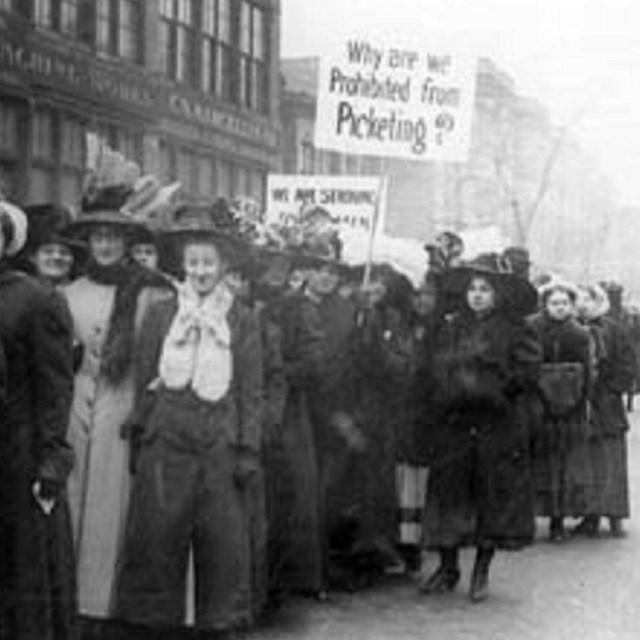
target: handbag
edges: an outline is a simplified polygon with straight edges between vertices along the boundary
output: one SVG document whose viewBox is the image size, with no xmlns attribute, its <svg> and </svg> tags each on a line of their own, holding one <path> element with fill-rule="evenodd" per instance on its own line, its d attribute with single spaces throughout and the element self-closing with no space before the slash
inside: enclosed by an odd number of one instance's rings
<svg viewBox="0 0 640 640">
<path fill-rule="evenodd" d="M 550 416 L 556 418 L 565 417 L 577 407 L 583 399 L 586 381 L 584 364 L 578 363 L 546 363 L 541 365 L 538 385 L 547 411 Z"/>
</svg>

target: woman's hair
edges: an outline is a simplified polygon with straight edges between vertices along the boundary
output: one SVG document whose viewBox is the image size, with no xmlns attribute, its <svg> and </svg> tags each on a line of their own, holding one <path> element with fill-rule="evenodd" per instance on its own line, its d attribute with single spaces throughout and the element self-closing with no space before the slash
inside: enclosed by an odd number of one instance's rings
<svg viewBox="0 0 640 640">
<path fill-rule="evenodd" d="M 553 282 L 541 287 L 539 292 L 540 298 L 540 302 L 543 307 L 546 307 L 549 299 L 553 294 L 558 292 L 566 294 L 572 304 L 575 304 L 577 300 L 578 292 L 574 286 L 568 283 L 560 282 Z"/>
<path fill-rule="evenodd" d="M 594 318 L 599 318 L 605 315 L 609 311 L 610 305 L 609 298 L 605 290 L 599 284 L 594 284 L 590 285 L 584 285 L 580 287 L 595 303 L 595 307 L 592 316 Z"/>
<path fill-rule="evenodd" d="M 493 291 L 495 299 L 494 301 L 496 308 L 501 301 L 502 303 L 501 291 L 496 279 L 491 276 L 492 275 L 475 272 L 469 276 L 465 289 L 465 294 L 468 292 L 472 284 L 475 280 L 481 280 L 487 283 Z"/>
<path fill-rule="evenodd" d="M 0 232 L 4 241 L 4 245 L 5 247 L 9 246 L 13 242 L 15 233 L 15 229 L 14 224 L 10 216 L 4 211 L 0 211 Z"/>
</svg>

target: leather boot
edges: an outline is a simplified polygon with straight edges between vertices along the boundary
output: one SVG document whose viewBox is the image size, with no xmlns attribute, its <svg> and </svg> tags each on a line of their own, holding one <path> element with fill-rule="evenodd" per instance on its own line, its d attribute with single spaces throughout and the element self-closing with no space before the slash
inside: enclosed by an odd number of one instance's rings
<svg viewBox="0 0 640 640">
<path fill-rule="evenodd" d="M 623 527 L 622 518 L 614 517 L 609 518 L 610 524 L 610 528 L 611 536 L 615 538 L 622 538 L 626 535 Z"/>
<path fill-rule="evenodd" d="M 459 555 L 457 547 L 450 549 L 440 549 L 440 565 L 436 571 L 425 581 L 419 587 L 420 592 L 424 594 L 429 594 L 448 593 L 454 591 L 460 579 L 459 560 Z"/>
<path fill-rule="evenodd" d="M 600 519 L 598 516 L 589 515 L 584 517 L 580 523 L 572 530 L 572 535 L 577 536 L 596 537 L 598 536 Z"/>
<path fill-rule="evenodd" d="M 470 585 L 469 599 L 474 603 L 479 603 L 485 601 L 489 595 L 489 570 L 491 562 L 495 554 L 495 549 L 491 547 L 478 547 Z"/>
<path fill-rule="evenodd" d="M 549 540 L 552 542 L 562 542 L 565 538 L 565 531 L 563 518 L 559 517 L 553 517 L 550 519 L 549 536 Z"/>
</svg>

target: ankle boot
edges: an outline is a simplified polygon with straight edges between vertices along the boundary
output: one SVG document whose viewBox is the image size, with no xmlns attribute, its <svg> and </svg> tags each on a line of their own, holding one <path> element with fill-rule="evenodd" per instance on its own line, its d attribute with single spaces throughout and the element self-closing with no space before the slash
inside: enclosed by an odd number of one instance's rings
<svg viewBox="0 0 640 640">
<path fill-rule="evenodd" d="M 565 533 L 564 522 L 562 517 L 553 517 L 550 519 L 549 534 L 549 540 L 552 542 L 559 542 L 565 539 Z"/>
<path fill-rule="evenodd" d="M 599 529 L 600 519 L 598 516 L 589 515 L 584 517 L 580 523 L 572 530 L 572 535 L 578 536 L 597 537 Z"/>
<path fill-rule="evenodd" d="M 626 535 L 623 527 L 622 518 L 612 517 L 609 519 L 611 536 L 615 538 L 622 538 Z"/>
<path fill-rule="evenodd" d="M 479 603 L 487 599 L 489 595 L 489 570 L 491 562 L 495 553 L 494 549 L 489 547 L 485 548 L 479 547 L 477 551 L 476 557 L 470 585 L 469 597 L 472 602 Z"/>
<path fill-rule="evenodd" d="M 460 579 L 458 552 L 457 548 L 451 549 L 442 549 L 440 552 L 440 565 L 436 571 L 424 582 L 419 587 L 420 592 L 425 594 L 448 593 L 454 591 Z"/>
</svg>

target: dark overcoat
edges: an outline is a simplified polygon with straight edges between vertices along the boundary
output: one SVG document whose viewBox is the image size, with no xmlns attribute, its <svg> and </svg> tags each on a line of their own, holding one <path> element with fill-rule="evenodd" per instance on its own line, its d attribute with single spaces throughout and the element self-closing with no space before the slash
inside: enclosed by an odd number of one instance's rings
<svg viewBox="0 0 640 640">
<path fill-rule="evenodd" d="M 0 273 L 0 339 L 5 353 L 6 373 L 5 401 L 2 408 L 0 423 L 0 639 L 5 640 L 66 640 L 75 636 L 75 573 L 68 506 L 64 490 L 66 479 L 73 463 L 73 454 L 65 438 L 73 392 L 72 335 L 68 314 L 58 293 L 22 274 L 5 270 Z M 55 483 L 62 492 L 51 515 L 46 516 L 34 499 L 33 484 L 37 480 Z"/>
<path fill-rule="evenodd" d="M 555 517 L 584 515 L 587 510 L 587 492 L 591 471 L 586 445 L 588 434 L 587 403 L 594 376 L 590 332 L 572 318 L 556 322 L 543 311 L 530 321 L 541 342 L 544 364 L 582 364 L 583 377 L 581 390 L 567 398 L 567 408 L 573 400 L 573 408 L 557 416 L 547 402 L 542 391 L 540 395 L 543 408 L 543 414 L 534 439 L 535 444 L 534 455 L 538 501 L 538 514 Z M 570 396 L 568 391 L 563 397 Z"/>
<path fill-rule="evenodd" d="M 481 319 L 469 313 L 460 313 L 448 318 L 439 333 L 434 361 L 438 403 L 438 418 L 434 423 L 433 454 L 425 513 L 425 535 L 427 546 L 435 548 L 469 545 L 490 545 L 503 548 L 517 548 L 532 542 L 534 533 L 534 496 L 527 430 L 518 419 L 517 405 L 536 380 L 541 358 L 540 345 L 531 327 L 524 322 L 512 320 L 496 312 Z"/>
<path fill-rule="evenodd" d="M 589 323 L 596 344 L 597 364 L 597 375 L 591 399 L 592 407 L 592 431 L 589 445 L 592 471 L 592 485 L 589 497 L 590 514 L 623 518 L 629 516 L 630 510 L 628 479 L 628 457 L 626 437 L 629 425 L 622 395 L 629 390 L 634 374 L 634 356 L 628 332 L 624 326 L 611 317 L 605 316 Z"/>
<path fill-rule="evenodd" d="M 326 338 L 318 305 L 307 297 L 297 294 L 282 301 L 274 315 L 280 328 L 283 365 L 287 384 L 281 432 L 282 453 L 281 504 L 282 529 L 286 535 L 281 542 L 283 550 L 281 577 L 283 589 L 297 592 L 316 593 L 326 588 L 327 566 L 327 551 L 325 539 L 325 514 L 324 495 L 320 474 L 320 463 L 315 431 L 311 417 L 310 398 L 313 390 L 318 387 L 324 360 L 324 347 Z"/>
</svg>

